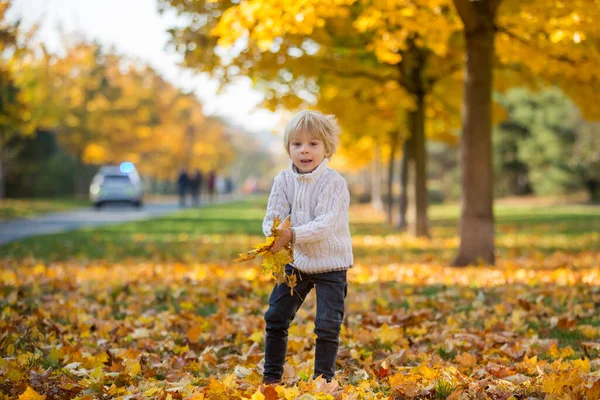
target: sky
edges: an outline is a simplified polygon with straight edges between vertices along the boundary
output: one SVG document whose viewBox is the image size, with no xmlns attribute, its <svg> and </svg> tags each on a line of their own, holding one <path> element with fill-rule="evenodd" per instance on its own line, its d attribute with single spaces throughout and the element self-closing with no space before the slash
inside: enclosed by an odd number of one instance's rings
<svg viewBox="0 0 600 400">
<path fill-rule="evenodd" d="M 250 79 L 244 78 L 232 85 L 221 94 L 217 94 L 217 83 L 206 76 L 194 75 L 177 67 L 180 57 L 171 50 L 166 48 L 169 37 L 167 29 L 177 24 L 177 18 L 173 13 L 159 14 L 156 0 L 13 0 L 8 17 L 12 19 L 20 19 L 25 28 L 37 23 L 41 24 L 38 36 L 51 51 L 60 53 L 61 45 L 58 25 L 68 34 L 81 33 L 87 40 L 97 40 L 101 43 L 112 46 L 121 54 L 150 64 L 172 83 L 185 90 L 193 90 L 201 100 L 206 114 L 224 116 L 227 121 L 259 135 L 263 142 L 273 140 L 272 131 L 280 130 L 281 116 L 264 109 L 254 108 L 263 99 L 261 94 L 251 88 Z"/>
</svg>

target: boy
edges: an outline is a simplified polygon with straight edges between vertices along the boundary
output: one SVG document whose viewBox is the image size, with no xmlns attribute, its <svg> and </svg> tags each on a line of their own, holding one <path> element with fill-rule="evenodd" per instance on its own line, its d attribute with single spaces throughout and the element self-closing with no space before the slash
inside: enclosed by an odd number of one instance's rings
<svg viewBox="0 0 600 400">
<path fill-rule="evenodd" d="M 315 323 L 316 344 L 314 378 L 321 376 L 330 382 L 334 377 L 340 330 L 344 315 L 344 302 L 347 292 L 347 271 L 353 264 L 353 258 L 348 214 L 349 194 L 345 179 L 338 173 L 327 166 L 327 161 L 336 151 L 339 129 L 335 117 L 314 111 L 301 111 L 289 122 L 285 130 L 284 145 L 291 159 L 290 169 L 281 171 L 274 180 L 263 225 L 264 235 L 269 235 L 274 218 L 278 216 L 282 220 L 291 214 L 292 228 L 282 231 L 280 237 L 273 247 L 275 251 L 291 242 L 294 247 L 294 263 L 286 266 L 286 273 L 299 275 L 293 293 L 284 285 L 275 286 L 270 297 L 268 310 L 265 315 L 266 329 L 265 361 L 263 380 L 266 384 L 280 383 L 287 350 L 288 327 L 307 294 L 315 287 L 317 299 L 317 309 Z"/>
</svg>

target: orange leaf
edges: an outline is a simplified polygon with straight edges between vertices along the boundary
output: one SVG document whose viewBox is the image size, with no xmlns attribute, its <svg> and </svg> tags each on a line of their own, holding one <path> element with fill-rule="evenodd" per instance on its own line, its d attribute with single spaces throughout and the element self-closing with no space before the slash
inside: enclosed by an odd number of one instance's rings
<svg viewBox="0 0 600 400">
<path fill-rule="evenodd" d="M 261 389 L 263 395 L 265 400 L 278 400 L 279 396 L 276 390 L 273 386 L 263 386 Z"/>
<path fill-rule="evenodd" d="M 202 332 L 202 328 L 198 325 L 194 325 L 188 330 L 187 335 L 188 340 L 192 343 L 197 343 Z"/>
<path fill-rule="evenodd" d="M 462 366 L 464 367 L 471 368 L 475 367 L 477 364 L 477 357 L 469 353 L 466 352 L 462 352 L 464 353 L 455 356 L 455 360 Z"/>
</svg>

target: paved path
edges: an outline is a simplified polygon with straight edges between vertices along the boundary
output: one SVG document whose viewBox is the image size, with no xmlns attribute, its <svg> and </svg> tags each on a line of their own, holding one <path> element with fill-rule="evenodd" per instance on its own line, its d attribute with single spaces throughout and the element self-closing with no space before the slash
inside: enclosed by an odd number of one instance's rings
<svg viewBox="0 0 600 400">
<path fill-rule="evenodd" d="M 95 226 L 125 222 L 143 220 L 172 213 L 180 209 L 176 203 L 146 204 L 139 210 L 129 206 L 108 205 L 97 211 L 91 207 L 68 212 L 52 213 L 29 219 L 18 219 L 0 222 L 0 245 L 16 240 L 31 236 L 69 231 L 91 226 Z"/>
</svg>

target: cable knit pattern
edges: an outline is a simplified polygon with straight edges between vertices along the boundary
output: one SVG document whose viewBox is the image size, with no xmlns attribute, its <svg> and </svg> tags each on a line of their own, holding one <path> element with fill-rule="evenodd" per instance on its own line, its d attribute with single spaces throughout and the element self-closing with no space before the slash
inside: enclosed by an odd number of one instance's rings
<svg viewBox="0 0 600 400">
<path fill-rule="evenodd" d="M 327 167 L 327 158 L 312 172 L 300 175 L 292 162 L 290 169 L 281 171 L 275 178 L 269 199 L 265 218 L 263 222 L 263 232 L 268 236 L 274 219 L 278 215 L 282 220 L 291 214 L 292 228 L 295 236 L 294 249 L 294 266 L 301 271 L 307 273 L 321 273 L 349 269 L 353 264 L 352 244 L 349 227 L 348 210 L 350 197 L 345 179 L 336 171 Z"/>
</svg>

